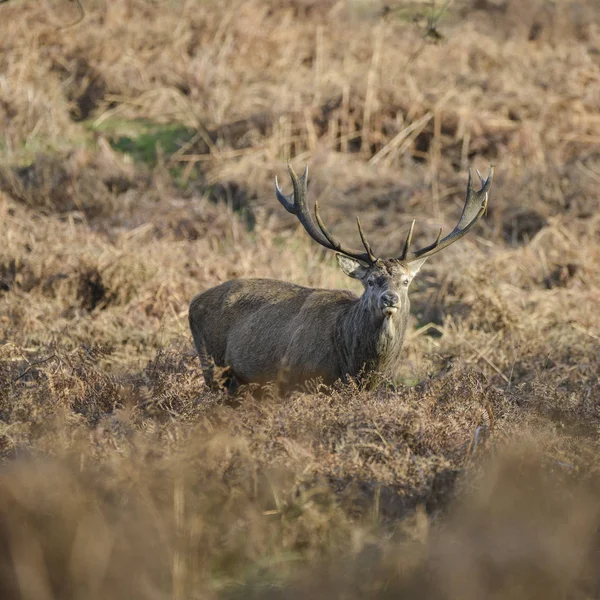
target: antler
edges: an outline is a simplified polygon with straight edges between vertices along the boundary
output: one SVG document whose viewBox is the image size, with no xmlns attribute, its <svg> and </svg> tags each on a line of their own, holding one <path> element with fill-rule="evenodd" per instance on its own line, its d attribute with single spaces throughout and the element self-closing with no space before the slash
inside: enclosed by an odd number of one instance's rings
<svg viewBox="0 0 600 600">
<path fill-rule="evenodd" d="M 366 239 L 358 217 L 357 224 L 360 236 L 366 252 L 357 252 L 344 248 L 332 235 L 325 226 L 320 216 L 318 202 L 315 202 L 315 214 L 317 226 L 311 217 L 306 199 L 308 170 L 307 165 L 300 179 L 293 169 L 288 159 L 288 171 L 292 180 L 293 192 L 289 195 L 284 194 L 278 185 L 277 176 L 275 180 L 275 191 L 277 199 L 289 213 L 296 215 L 306 231 L 313 239 L 326 248 L 333 250 L 362 262 L 369 264 L 375 263 L 377 259 L 373 253 L 370 245 Z"/>
<path fill-rule="evenodd" d="M 294 191 L 289 195 L 285 195 L 279 187 L 276 176 L 275 181 L 275 190 L 277 199 L 289 213 L 296 215 L 306 231 L 313 239 L 326 248 L 333 250 L 367 264 L 372 264 L 378 261 L 362 229 L 360 221 L 357 216 L 357 224 L 359 233 L 366 252 L 353 251 L 343 247 L 332 235 L 325 226 L 320 216 L 318 202 L 315 202 L 315 211 L 316 225 L 310 213 L 306 199 L 308 170 L 307 165 L 301 177 L 298 177 L 288 159 L 288 168 Z M 493 179 L 493 167 L 491 167 L 488 176 L 485 180 L 480 172 L 476 171 L 482 186 L 480 190 L 474 190 L 472 183 L 471 170 L 469 170 L 466 201 L 460 219 L 451 233 L 442 239 L 442 228 L 433 244 L 410 253 L 409 249 L 415 224 L 413 220 L 404 245 L 403 252 L 397 259 L 407 263 L 430 256 L 440 251 L 466 235 L 482 216 L 487 208 L 488 194 Z"/>
<path fill-rule="evenodd" d="M 472 185 L 471 170 L 469 170 L 469 175 L 467 187 L 467 195 L 464 207 L 460 218 L 457 224 L 451 233 L 441 240 L 442 230 L 441 228 L 435 242 L 423 248 L 409 253 L 409 248 L 414 227 L 415 221 L 413 220 L 405 242 L 404 248 L 399 260 L 409 263 L 416 260 L 430 256 L 440 251 L 458 240 L 468 233 L 481 217 L 484 213 L 487 207 L 488 199 L 488 192 L 492 183 L 493 173 L 493 167 L 491 167 L 488 176 L 485 180 L 480 172 L 476 171 L 480 179 L 482 186 L 480 190 L 476 191 Z"/>
</svg>

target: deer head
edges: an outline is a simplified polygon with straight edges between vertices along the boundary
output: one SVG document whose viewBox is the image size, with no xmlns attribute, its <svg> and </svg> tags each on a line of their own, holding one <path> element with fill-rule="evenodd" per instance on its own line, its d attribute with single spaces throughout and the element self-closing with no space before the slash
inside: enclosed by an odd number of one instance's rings
<svg viewBox="0 0 600 600">
<path fill-rule="evenodd" d="M 287 211 L 296 216 L 309 235 L 323 247 L 335 251 L 338 264 L 345 274 L 361 281 L 365 289 L 362 301 L 370 306 L 384 318 L 391 318 L 398 310 L 408 306 L 408 298 L 407 294 L 410 283 L 428 257 L 442 250 L 466 235 L 486 211 L 488 199 L 488 192 L 493 178 L 493 166 L 486 179 L 477 171 L 482 187 L 477 191 L 473 188 L 470 170 L 467 188 L 467 196 L 460 219 L 450 234 L 442 238 L 442 228 L 433 243 L 420 249 L 410 250 L 415 221 L 413 220 L 405 241 L 402 253 L 398 257 L 386 258 L 376 257 L 363 231 L 359 217 L 356 224 L 365 251 L 355 251 L 342 246 L 327 229 L 320 216 L 318 201 L 315 202 L 314 221 L 309 211 L 306 199 L 308 167 L 304 169 L 302 176 L 298 177 L 288 160 L 288 168 L 294 192 L 286 196 L 280 189 L 276 177 L 275 188 L 277 198 Z"/>
</svg>

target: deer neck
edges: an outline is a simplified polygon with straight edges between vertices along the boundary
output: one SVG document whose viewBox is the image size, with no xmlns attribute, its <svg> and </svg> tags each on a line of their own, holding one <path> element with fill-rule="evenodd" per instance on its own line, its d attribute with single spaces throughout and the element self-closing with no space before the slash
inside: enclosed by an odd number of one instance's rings
<svg viewBox="0 0 600 600">
<path fill-rule="evenodd" d="M 373 308 L 364 296 L 359 299 L 346 311 L 340 315 L 335 332 L 335 342 L 337 350 L 340 354 L 346 373 L 352 376 L 358 375 L 363 368 L 393 375 L 398 363 L 408 321 L 409 307 L 408 299 L 393 317 L 387 318 Z"/>
</svg>

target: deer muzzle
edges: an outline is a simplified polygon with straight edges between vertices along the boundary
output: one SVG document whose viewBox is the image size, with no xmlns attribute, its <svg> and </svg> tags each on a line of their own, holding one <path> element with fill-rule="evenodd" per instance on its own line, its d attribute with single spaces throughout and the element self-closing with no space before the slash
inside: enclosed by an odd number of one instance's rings
<svg viewBox="0 0 600 600">
<path fill-rule="evenodd" d="M 380 296 L 380 307 L 382 311 L 386 317 L 390 317 L 394 315 L 398 310 L 400 306 L 400 299 L 399 295 L 393 292 L 386 292 Z"/>
</svg>

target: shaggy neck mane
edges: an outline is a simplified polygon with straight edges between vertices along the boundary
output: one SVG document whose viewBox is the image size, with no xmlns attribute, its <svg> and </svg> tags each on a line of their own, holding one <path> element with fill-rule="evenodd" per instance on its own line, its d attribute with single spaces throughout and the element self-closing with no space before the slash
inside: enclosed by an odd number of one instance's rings
<svg viewBox="0 0 600 600">
<path fill-rule="evenodd" d="M 352 376 L 358 375 L 364 366 L 365 368 L 390 375 L 394 374 L 399 362 L 409 311 L 408 298 L 392 318 L 385 318 L 374 311 L 367 298 L 364 294 L 339 315 L 334 334 L 334 343 L 346 373 Z"/>
</svg>

